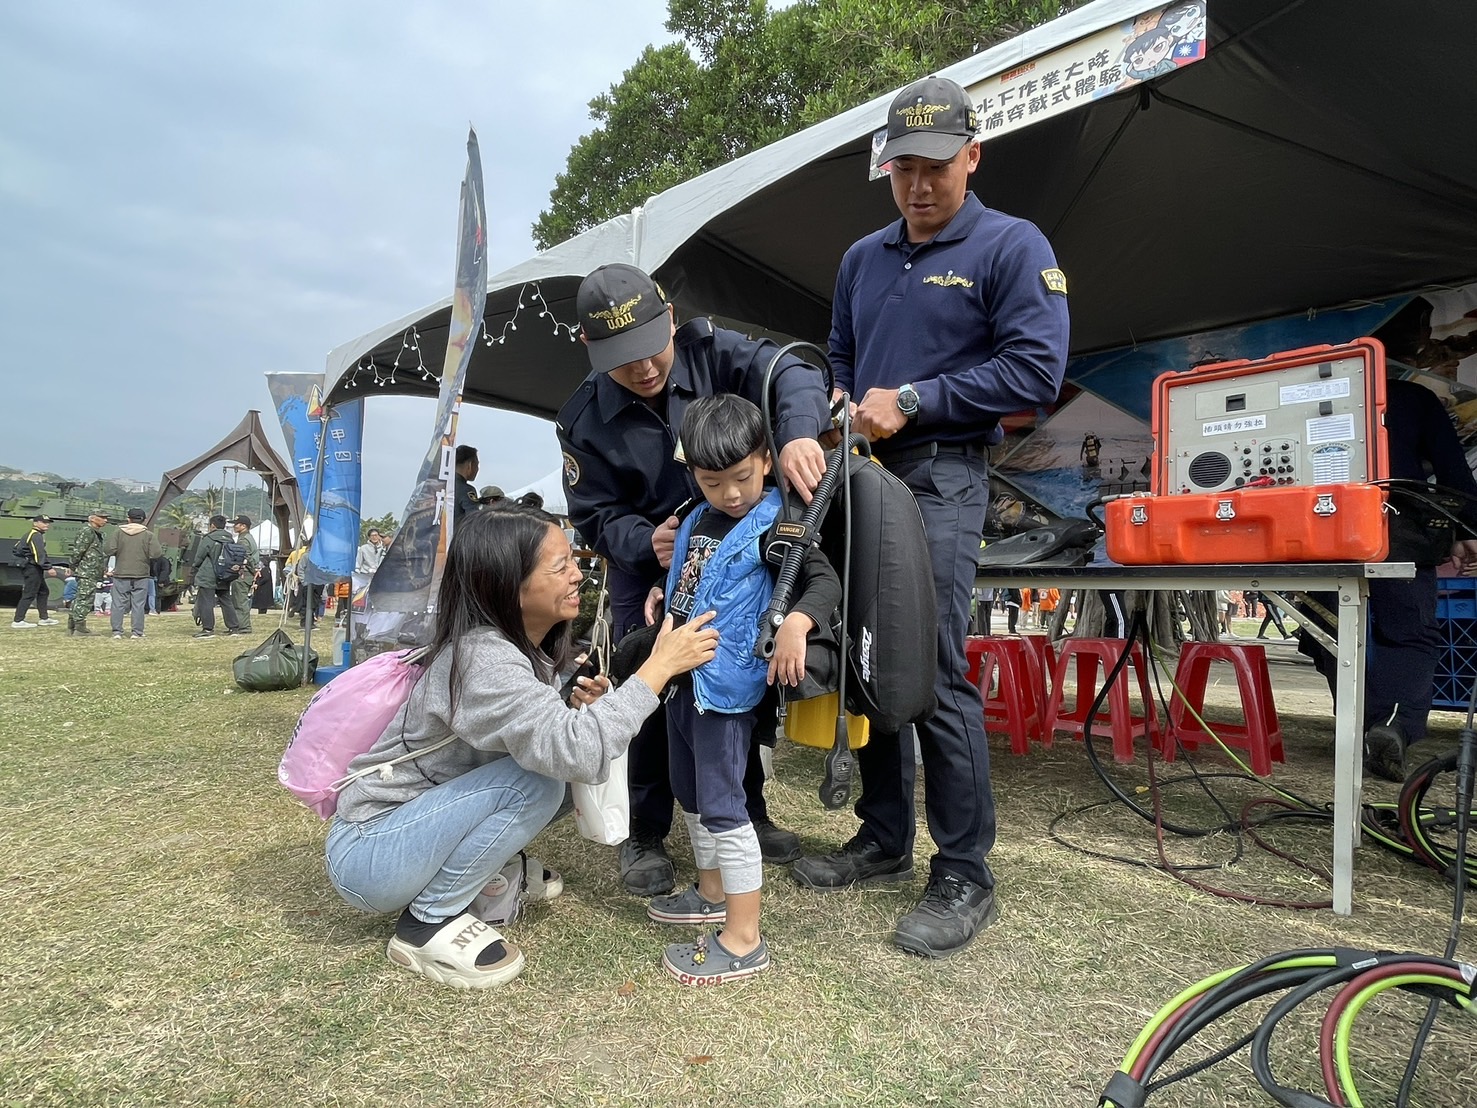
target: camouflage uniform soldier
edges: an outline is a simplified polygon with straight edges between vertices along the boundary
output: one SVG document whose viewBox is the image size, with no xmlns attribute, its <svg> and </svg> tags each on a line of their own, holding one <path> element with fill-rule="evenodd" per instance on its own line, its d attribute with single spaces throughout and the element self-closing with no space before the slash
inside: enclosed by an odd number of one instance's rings
<svg viewBox="0 0 1477 1108">
<path fill-rule="evenodd" d="M 251 632 L 251 601 L 256 579 L 261 567 L 258 546 L 249 532 L 252 522 L 249 516 L 242 514 L 235 518 L 232 525 L 234 540 L 244 546 L 246 555 L 243 572 L 230 586 L 231 603 L 237 613 L 240 631 Z"/>
<path fill-rule="evenodd" d="M 87 618 L 93 610 L 97 585 L 106 565 L 106 556 L 104 552 L 102 530 L 108 523 L 108 514 L 103 511 L 93 511 L 88 518 L 88 527 L 81 529 L 70 550 L 71 573 L 77 578 L 77 588 L 68 622 L 68 634 L 91 634 L 86 625 Z"/>
</svg>

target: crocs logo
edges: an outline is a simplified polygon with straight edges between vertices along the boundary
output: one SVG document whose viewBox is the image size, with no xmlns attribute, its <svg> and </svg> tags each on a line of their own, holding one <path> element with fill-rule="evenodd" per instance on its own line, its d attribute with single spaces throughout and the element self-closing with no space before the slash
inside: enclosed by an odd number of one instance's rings
<svg viewBox="0 0 1477 1108">
<path fill-rule="evenodd" d="M 703 976 L 684 973 L 677 975 L 680 983 L 687 986 L 694 986 L 698 987 L 718 985 L 723 983 L 722 975 L 711 975 Z"/>
<path fill-rule="evenodd" d="M 463 950 L 471 945 L 476 936 L 492 930 L 490 926 L 481 920 L 476 920 L 459 931 L 451 940 L 452 945 L 459 950 Z"/>
</svg>

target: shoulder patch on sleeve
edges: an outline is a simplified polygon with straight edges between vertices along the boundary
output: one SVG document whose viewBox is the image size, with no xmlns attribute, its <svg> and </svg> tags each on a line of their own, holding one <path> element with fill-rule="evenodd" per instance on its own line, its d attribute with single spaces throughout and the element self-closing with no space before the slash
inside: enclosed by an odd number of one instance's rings
<svg viewBox="0 0 1477 1108">
<path fill-rule="evenodd" d="M 581 470 L 578 462 L 571 453 L 566 451 L 562 453 L 563 465 L 563 476 L 567 487 L 572 488 L 578 484 L 581 476 Z"/>
<path fill-rule="evenodd" d="M 1066 279 L 1064 273 L 1058 268 L 1052 268 L 1041 271 L 1041 277 L 1048 292 L 1055 293 L 1065 296 L 1068 292 Z"/>
</svg>

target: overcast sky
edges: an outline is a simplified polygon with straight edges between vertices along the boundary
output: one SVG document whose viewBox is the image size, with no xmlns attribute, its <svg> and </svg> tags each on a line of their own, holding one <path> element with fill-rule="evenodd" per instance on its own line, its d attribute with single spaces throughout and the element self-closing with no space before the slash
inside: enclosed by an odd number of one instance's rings
<svg viewBox="0 0 1477 1108">
<path fill-rule="evenodd" d="M 169 0 L 0 4 L 0 326 L 5 402 L 0 464 L 80 478 L 131 477 L 149 481 L 211 447 L 251 408 L 259 409 L 279 450 L 283 445 L 262 374 L 276 370 L 321 372 L 329 349 L 451 293 L 459 189 L 469 122 L 480 136 L 489 217 L 489 273 L 532 255 L 530 230 L 573 143 L 592 127 L 587 102 L 618 79 L 648 43 L 666 41 L 664 0 L 563 0 L 523 4 L 441 0 L 265 0 L 229 5 Z M 428 442 L 434 402 L 380 398 L 367 403 L 363 509 L 368 516 L 402 510 Z M 481 447 L 481 478 L 511 489 L 554 470 L 559 460 L 551 423 L 469 406 L 458 437 Z"/>
</svg>

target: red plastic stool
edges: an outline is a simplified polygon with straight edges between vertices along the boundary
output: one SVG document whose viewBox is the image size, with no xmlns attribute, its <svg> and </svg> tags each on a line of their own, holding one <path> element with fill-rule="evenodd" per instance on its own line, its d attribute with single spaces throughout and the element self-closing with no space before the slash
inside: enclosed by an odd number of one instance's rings
<svg viewBox="0 0 1477 1108">
<path fill-rule="evenodd" d="M 1201 742 L 1213 742 L 1205 728 L 1191 715 L 1190 708 L 1203 715 L 1205 693 L 1212 662 L 1230 663 L 1235 674 L 1245 723 L 1216 722 L 1210 726 L 1226 745 L 1249 752 L 1251 768 L 1258 776 L 1270 776 L 1273 761 L 1285 762 L 1280 723 L 1277 717 L 1264 646 L 1190 641 L 1182 644 L 1174 681 L 1185 696 L 1174 695 L 1169 712 L 1170 731 L 1162 748 L 1165 760 L 1174 760 L 1176 739 L 1192 750 Z"/>
<path fill-rule="evenodd" d="M 1069 638 L 1064 640 L 1054 668 L 1043 731 L 1049 736 L 1060 730 L 1081 737 L 1091 704 L 1097 696 L 1099 664 L 1105 677 L 1112 668 L 1126 644 L 1123 639 Z M 1141 648 L 1134 643 L 1127 667 L 1120 671 L 1106 698 L 1107 714 L 1100 713 L 1093 721 L 1094 728 L 1105 722 L 1112 739 L 1114 760 L 1121 762 L 1134 760 L 1134 739 L 1144 736 L 1152 746 L 1160 746 L 1160 731 Z M 1128 670 L 1136 675 L 1145 715 L 1134 717 L 1129 701 Z M 1076 659 L 1076 700 L 1070 712 L 1064 708 L 1064 693 L 1068 684 L 1068 670 Z"/>
<path fill-rule="evenodd" d="M 972 649 L 975 660 L 974 681 L 980 692 L 986 729 L 1004 733 L 1009 737 L 1012 752 L 1018 755 L 1027 754 L 1032 739 L 1049 744 L 1050 738 L 1042 726 L 1041 674 L 1034 658 L 1019 638 L 1011 637 L 977 636 L 966 639 L 967 657 Z M 989 691 L 999 668 L 998 689 L 993 697 Z"/>
<path fill-rule="evenodd" d="M 1056 656 L 1049 636 L 1044 634 L 1025 634 L 1020 639 L 1033 659 L 1040 679 L 1040 703 L 1045 706 L 1050 690 L 1050 678 L 1055 668 Z"/>
</svg>

